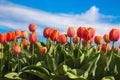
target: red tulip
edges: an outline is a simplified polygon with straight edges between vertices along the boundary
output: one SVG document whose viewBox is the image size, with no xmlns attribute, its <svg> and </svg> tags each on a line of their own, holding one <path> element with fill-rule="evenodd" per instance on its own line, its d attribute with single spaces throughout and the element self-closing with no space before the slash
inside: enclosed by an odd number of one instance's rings
<svg viewBox="0 0 120 80">
<path fill-rule="evenodd" d="M 66 43 L 68 39 L 66 34 L 61 34 L 59 37 L 59 41 L 61 44 L 65 44 Z"/>
<path fill-rule="evenodd" d="M 53 30 L 50 36 L 50 39 L 53 41 L 58 41 L 59 35 L 59 31 L 57 30 Z"/>
<path fill-rule="evenodd" d="M 102 36 L 95 36 L 94 41 L 96 44 L 101 44 L 102 42 Z"/>
<path fill-rule="evenodd" d="M 43 36 L 46 38 L 49 38 L 51 28 L 45 28 L 43 32 Z"/>
<path fill-rule="evenodd" d="M 83 38 L 84 31 L 87 29 L 84 27 L 79 27 L 77 30 L 77 35 L 78 37 Z"/>
<path fill-rule="evenodd" d="M 20 38 L 22 36 L 22 32 L 20 30 L 16 30 L 15 32 L 16 38 Z"/>
<path fill-rule="evenodd" d="M 28 46 L 29 43 L 27 39 L 23 39 L 22 42 L 24 47 L 25 45 L 25 47 Z"/>
<path fill-rule="evenodd" d="M 85 40 L 89 40 L 93 38 L 95 34 L 95 30 L 93 28 L 89 28 L 85 30 L 83 36 L 84 41 Z"/>
<path fill-rule="evenodd" d="M 45 47 L 40 47 L 39 50 L 41 54 L 43 54 L 47 53 L 47 48 Z"/>
<path fill-rule="evenodd" d="M 73 37 L 75 35 L 75 31 L 73 27 L 69 27 L 67 31 L 67 36 L 69 37 Z"/>
<path fill-rule="evenodd" d="M 74 36 L 76 37 L 73 37 L 73 43 L 75 44 L 80 42 L 80 38 L 78 36 Z"/>
<path fill-rule="evenodd" d="M 37 34 L 34 32 L 35 33 L 31 33 L 29 39 L 30 39 L 30 43 L 35 43 L 37 40 Z"/>
<path fill-rule="evenodd" d="M 120 31 L 117 29 L 112 29 L 109 34 L 109 37 L 111 41 L 118 41 L 120 36 Z"/>
<path fill-rule="evenodd" d="M 5 43 L 6 41 L 6 34 L 0 33 L 0 43 Z"/>
<path fill-rule="evenodd" d="M 8 32 L 6 35 L 7 42 L 8 41 L 13 41 L 14 40 L 16 36 L 15 37 L 15 32 Z"/>
<path fill-rule="evenodd" d="M 14 45 L 13 48 L 14 55 L 15 54 L 17 54 L 15 55 L 20 54 L 21 50 L 20 46 L 18 45 Z"/>
<path fill-rule="evenodd" d="M 110 49 L 110 45 L 108 44 L 102 44 L 102 46 L 101 50 L 104 52 L 111 50 Z"/>
<path fill-rule="evenodd" d="M 108 33 L 107 35 L 106 33 L 103 37 L 104 41 L 107 43 L 111 42 L 110 41 Z"/>
<path fill-rule="evenodd" d="M 26 31 L 22 31 L 22 38 L 27 38 L 28 34 L 28 32 Z"/>
<path fill-rule="evenodd" d="M 29 25 L 29 29 L 31 32 L 35 32 L 36 30 L 36 25 L 35 24 L 31 24 Z"/>
</svg>

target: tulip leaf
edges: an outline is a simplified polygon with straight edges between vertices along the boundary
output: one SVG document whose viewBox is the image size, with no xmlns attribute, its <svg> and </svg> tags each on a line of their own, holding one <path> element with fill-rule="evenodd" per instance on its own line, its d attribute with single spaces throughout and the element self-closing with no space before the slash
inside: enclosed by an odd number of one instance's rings
<svg viewBox="0 0 120 80">
<path fill-rule="evenodd" d="M 4 77 L 8 79 L 15 79 L 13 80 L 17 79 L 15 80 L 21 80 L 20 76 L 19 78 L 19 73 L 11 72 L 12 73 L 7 73 Z"/>
<path fill-rule="evenodd" d="M 112 76 L 107 76 L 105 77 L 104 77 L 100 80 L 114 80 L 116 79 Z"/>
</svg>

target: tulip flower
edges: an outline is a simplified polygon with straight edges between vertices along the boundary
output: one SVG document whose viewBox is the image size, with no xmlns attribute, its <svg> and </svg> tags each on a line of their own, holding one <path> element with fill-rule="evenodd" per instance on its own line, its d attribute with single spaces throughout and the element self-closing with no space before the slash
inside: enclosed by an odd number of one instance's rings
<svg viewBox="0 0 120 80">
<path fill-rule="evenodd" d="M 13 41 L 14 40 L 16 36 L 15 37 L 15 32 L 8 32 L 6 35 L 7 42 L 8 41 Z"/>
<path fill-rule="evenodd" d="M 108 44 L 102 44 L 101 50 L 104 52 L 111 50 L 110 49 L 110 45 Z"/>
<path fill-rule="evenodd" d="M 109 34 L 109 37 L 111 41 L 118 41 L 120 36 L 120 32 L 119 29 L 112 29 Z"/>
<path fill-rule="evenodd" d="M 31 32 L 35 32 L 36 30 L 36 25 L 35 24 L 31 24 L 29 25 L 29 29 Z"/>
<path fill-rule="evenodd" d="M 95 34 L 95 30 L 92 28 L 88 28 L 84 31 L 83 36 L 84 41 L 85 40 L 89 40 L 93 38 Z"/>
<path fill-rule="evenodd" d="M 59 37 L 59 41 L 61 44 L 65 44 L 66 43 L 68 39 L 66 34 L 61 34 Z"/>
<path fill-rule="evenodd" d="M 37 39 L 37 35 L 34 31 L 34 33 L 31 33 L 29 39 L 30 39 L 30 43 L 36 43 L 36 42 L 38 38 Z"/>
<path fill-rule="evenodd" d="M 76 44 L 80 42 L 80 38 L 78 36 L 74 36 L 76 37 L 73 37 L 73 43 Z"/>
<path fill-rule="evenodd" d="M 120 50 L 120 43 L 118 46 Z"/>
<path fill-rule="evenodd" d="M 119 48 L 114 48 L 114 51 L 117 52 L 119 51 Z"/>
<path fill-rule="evenodd" d="M 22 32 L 20 30 L 16 30 L 15 33 L 16 38 L 20 38 L 22 36 Z"/>
<path fill-rule="evenodd" d="M 6 34 L 0 33 L 0 43 L 5 43 L 6 41 Z"/>
<path fill-rule="evenodd" d="M 28 32 L 26 31 L 22 31 L 22 38 L 27 38 L 28 34 Z"/>
<path fill-rule="evenodd" d="M 102 42 L 102 36 L 95 36 L 94 41 L 97 45 L 101 44 Z"/>
<path fill-rule="evenodd" d="M 53 30 L 50 36 L 50 39 L 53 41 L 58 41 L 59 35 L 59 31 L 57 30 Z"/>
<path fill-rule="evenodd" d="M 107 43 L 111 42 L 110 41 L 108 33 L 107 35 L 106 33 L 103 37 L 104 41 Z"/>
<path fill-rule="evenodd" d="M 77 30 L 77 35 L 78 37 L 83 38 L 84 31 L 87 29 L 84 27 L 79 27 Z"/>
<path fill-rule="evenodd" d="M 49 38 L 51 28 L 45 28 L 43 32 L 43 36 L 46 38 Z"/>
<path fill-rule="evenodd" d="M 73 37 L 75 35 L 75 31 L 73 27 L 69 27 L 67 31 L 67 36 L 69 37 Z"/>
<path fill-rule="evenodd" d="M 20 54 L 21 50 L 20 46 L 18 45 L 14 45 L 13 48 L 14 55 L 15 53 L 16 55 Z"/>
<path fill-rule="evenodd" d="M 82 45 L 84 46 L 88 45 L 86 44 L 91 44 L 93 40 L 94 39 L 88 40 L 88 43 L 87 42 L 87 40 L 82 39 L 84 40 L 82 40 Z"/>
<path fill-rule="evenodd" d="M 44 54 L 47 53 L 47 48 L 45 47 L 41 47 L 39 48 L 40 54 Z"/>
<path fill-rule="evenodd" d="M 28 46 L 29 43 L 27 39 L 23 39 L 22 42 L 24 47 L 25 45 L 25 47 Z"/>
</svg>

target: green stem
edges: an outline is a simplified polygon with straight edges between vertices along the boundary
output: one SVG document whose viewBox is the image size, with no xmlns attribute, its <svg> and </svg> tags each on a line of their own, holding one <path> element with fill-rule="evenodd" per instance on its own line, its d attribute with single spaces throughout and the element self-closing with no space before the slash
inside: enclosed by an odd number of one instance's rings
<svg viewBox="0 0 120 80">
<path fill-rule="evenodd" d="M 1 62 L 0 67 L 0 77 L 2 77 L 2 62 L 3 50 L 2 43 L 1 45 L 1 57 L 0 64 Z"/>
<path fill-rule="evenodd" d="M 34 64 L 34 60 L 33 62 L 34 58 L 34 42 L 32 45 L 32 64 Z"/>
<path fill-rule="evenodd" d="M 70 42 L 72 45 L 72 37 L 70 37 Z"/>
<path fill-rule="evenodd" d="M 9 46 L 8 55 L 7 61 L 8 59 L 8 64 L 7 67 L 8 65 L 7 70 L 9 73 L 9 68 L 10 68 L 9 64 L 10 58 L 10 42 L 8 42 L 8 48 Z"/>
<path fill-rule="evenodd" d="M 114 42 L 113 40 L 112 46 L 112 50 L 114 50 Z"/>
</svg>

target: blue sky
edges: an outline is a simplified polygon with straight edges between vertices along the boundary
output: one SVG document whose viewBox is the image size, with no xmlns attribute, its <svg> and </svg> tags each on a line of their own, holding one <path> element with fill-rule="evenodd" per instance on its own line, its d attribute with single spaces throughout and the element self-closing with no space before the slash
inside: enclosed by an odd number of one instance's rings
<svg viewBox="0 0 120 80">
<path fill-rule="evenodd" d="M 76 30 L 79 26 L 92 27 L 96 29 L 96 35 L 102 35 L 109 32 L 112 28 L 116 28 L 120 29 L 120 9 L 119 11 L 120 5 L 120 0 L 58 0 L 49 0 L 51 1 L 45 0 L 0 0 L 0 32 L 6 32 L 11 30 L 13 31 L 17 29 L 23 30 L 27 30 L 28 32 L 28 25 L 31 23 L 35 23 L 37 26 L 37 33 L 39 34 L 39 38 L 43 40 L 44 41 L 43 37 L 42 36 L 43 29 L 46 27 L 52 27 L 60 30 L 62 34 L 66 32 L 68 27 L 71 26 L 73 26 Z"/>
</svg>

